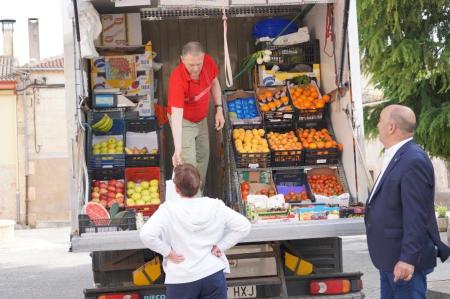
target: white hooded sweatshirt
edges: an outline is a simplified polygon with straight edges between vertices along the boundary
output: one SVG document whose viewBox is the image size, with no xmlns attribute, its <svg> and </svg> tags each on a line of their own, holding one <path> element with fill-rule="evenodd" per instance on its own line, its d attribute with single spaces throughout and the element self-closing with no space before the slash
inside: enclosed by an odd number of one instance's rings
<svg viewBox="0 0 450 299">
<path fill-rule="evenodd" d="M 149 219 L 141 229 L 140 237 L 145 246 L 154 251 L 159 253 L 164 257 L 163 266 L 166 275 L 165 284 L 172 284 L 192 282 L 203 278 L 222 270 L 229 273 L 229 264 L 223 252 L 236 244 L 250 232 L 251 224 L 244 216 L 229 208 L 221 200 L 205 197 L 197 198 L 183 198 L 166 202 L 160 206 L 158 210 Z M 167 258 L 171 250 L 184 256 L 184 261 L 178 264 L 171 262 Z M 214 245 L 218 246 L 223 253 L 219 259 L 210 252 Z"/>
</svg>

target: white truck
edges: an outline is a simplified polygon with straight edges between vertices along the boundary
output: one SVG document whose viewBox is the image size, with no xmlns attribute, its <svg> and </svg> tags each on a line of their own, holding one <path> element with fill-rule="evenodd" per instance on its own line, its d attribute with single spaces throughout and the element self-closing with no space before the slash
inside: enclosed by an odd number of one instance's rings
<svg viewBox="0 0 450 299">
<path fill-rule="evenodd" d="M 142 40 L 151 40 L 159 61 L 163 63 L 162 70 L 157 73 L 158 83 L 157 95 L 162 105 L 167 95 L 167 83 L 170 72 L 179 61 L 179 53 L 183 44 L 190 40 L 198 40 L 204 44 L 207 52 L 217 59 L 221 70 L 224 63 L 223 23 L 222 16 L 226 14 L 228 49 L 232 70 L 237 74 L 241 62 L 246 56 L 255 51 L 255 45 L 250 33 L 253 25 L 263 18 L 281 16 L 291 19 L 297 17 L 295 23 L 308 27 L 311 38 L 319 40 L 320 50 L 320 69 L 318 80 L 322 93 L 331 94 L 335 101 L 330 104 L 329 113 L 335 136 L 344 148 L 340 162 L 334 166 L 339 170 L 354 203 L 365 202 L 371 182 L 364 164 L 364 140 L 356 4 L 356 0 L 252 0 L 198 1 L 90 0 L 100 14 L 140 12 L 142 28 Z M 360 281 L 362 273 L 343 273 L 342 246 L 340 236 L 365 234 L 363 218 L 342 218 L 333 220 L 257 223 L 253 224 L 251 232 L 242 242 L 227 254 L 232 262 L 232 272 L 228 279 L 229 287 L 228 298 L 310 298 L 313 280 L 317 288 L 314 294 L 329 294 L 338 289 L 341 294 L 331 298 L 364 298 Z M 88 94 L 88 62 L 80 58 L 77 36 L 78 19 L 74 13 L 75 0 L 64 0 L 64 36 L 66 91 L 70 163 L 71 250 L 92 252 L 95 288 L 85 290 L 85 298 L 165 298 L 162 280 L 147 286 L 134 286 L 131 282 L 131 272 L 153 257 L 153 253 L 143 247 L 136 230 L 88 233 L 80 234 L 78 217 L 85 203 L 89 180 L 85 159 L 86 137 L 81 125 L 86 116 L 80 104 Z M 223 140 L 213 138 L 222 150 L 218 152 L 226 162 L 224 172 L 219 170 L 224 166 L 216 160 L 212 153 L 211 166 L 223 174 L 218 185 L 225 191 L 219 196 L 232 203 L 240 199 L 239 189 L 235 183 L 235 165 L 231 158 L 228 125 Z M 285 269 L 286 250 L 300 258 L 311 262 L 314 267 L 313 273 L 305 276 L 294 275 Z M 233 89 L 251 89 L 253 83 L 250 76 L 245 75 L 234 82 Z M 162 147 L 161 155 L 171 155 L 163 150 L 171 146 L 171 138 L 161 138 L 167 145 Z M 224 71 L 220 75 L 221 86 L 225 88 Z"/>
</svg>

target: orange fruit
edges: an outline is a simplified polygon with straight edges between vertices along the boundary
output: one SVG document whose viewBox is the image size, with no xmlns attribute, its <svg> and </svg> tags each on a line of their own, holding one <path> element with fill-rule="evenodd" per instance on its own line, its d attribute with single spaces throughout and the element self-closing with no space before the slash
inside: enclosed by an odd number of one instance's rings
<svg viewBox="0 0 450 299">
<path fill-rule="evenodd" d="M 260 108 L 262 112 L 268 112 L 270 110 L 269 105 L 265 104 L 263 106 L 262 104 Z"/>
<path fill-rule="evenodd" d="M 284 96 L 280 98 L 281 102 L 285 105 L 287 105 L 289 101 L 288 97 L 286 96 Z"/>
<path fill-rule="evenodd" d="M 310 144 L 309 142 L 309 148 L 312 149 L 317 149 L 317 147 L 316 143 L 311 142 Z"/>
<path fill-rule="evenodd" d="M 276 108 L 276 103 L 275 102 L 271 102 L 267 104 L 269 105 L 267 106 L 271 109 L 270 110 L 274 111 Z"/>
<path fill-rule="evenodd" d="M 261 93 L 261 94 L 258 95 L 258 100 L 260 101 L 264 101 L 266 99 L 265 95 Z"/>
<path fill-rule="evenodd" d="M 264 94 L 266 98 L 270 97 L 274 97 L 273 96 L 272 92 L 267 90 L 267 91 L 264 92 Z"/>
<path fill-rule="evenodd" d="M 327 95 L 323 95 L 322 98 L 322 100 L 326 103 L 330 102 L 330 98 L 331 99 L 329 95 L 325 94 Z"/>
</svg>

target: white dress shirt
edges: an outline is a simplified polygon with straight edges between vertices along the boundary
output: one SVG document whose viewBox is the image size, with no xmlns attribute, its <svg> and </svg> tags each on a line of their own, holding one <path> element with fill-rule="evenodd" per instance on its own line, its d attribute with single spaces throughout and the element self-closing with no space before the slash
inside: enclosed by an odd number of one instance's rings
<svg viewBox="0 0 450 299">
<path fill-rule="evenodd" d="M 405 144 L 413 139 L 412 137 L 411 137 L 401 141 L 387 149 L 385 151 L 383 158 L 383 162 L 381 171 L 376 181 L 371 193 L 369 200 L 369 203 L 373 195 L 376 190 L 381 179 L 384 174 L 385 171 L 398 150 Z"/>
</svg>

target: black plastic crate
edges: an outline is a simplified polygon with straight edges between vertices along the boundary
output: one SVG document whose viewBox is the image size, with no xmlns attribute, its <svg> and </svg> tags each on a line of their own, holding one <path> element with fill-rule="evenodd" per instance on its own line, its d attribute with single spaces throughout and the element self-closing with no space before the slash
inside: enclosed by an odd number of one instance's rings
<svg viewBox="0 0 450 299">
<path fill-rule="evenodd" d="M 294 170 L 284 170 L 274 171 L 273 174 L 274 182 L 277 189 L 277 193 L 282 193 L 281 187 L 297 187 L 304 186 L 304 190 L 308 198 L 311 202 L 314 201 L 314 197 L 313 197 L 310 189 L 306 179 L 306 176 L 303 170 L 296 169 Z M 307 200 L 300 200 L 296 199 L 296 200 L 293 199 L 288 202 L 303 202 Z"/>
<path fill-rule="evenodd" d="M 89 172 L 89 177 L 93 180 L 100 180 L 119 179 L 124 179 L 124 168 L 111 168 L 109 169 L 95 169 Z"/>
<path fill-rule="evenodd" d="M 337 164 L 341 157 L 341 153 L 337 147 L 330 148 L 320 148 L 315 149 L 305 148 L 304 151 L 304 164 L 307 165 L 335 164 Z M 318 131 L 324 128 L 327 129 L 333 140 L 336 141 L 335 137 L 331 129 L 326 120 L 316 120 L 318 121 L 304 122 L 298 122 L 296 132 L 298 137 L 300 138 L 298 130 L 299 128 L 307 129 L 316 128 Z"/>
<path fill-rule="evenodd" d="M 271 50 L 272 52 L 270 61 L 265 64 L 269 66 L 278 65 L 281 70 L 286 70 L 291 68 L 297 64 L 320 64 L 320 43 L 318 39 L 314 39 L 307 42 L 302 43 L 293 45 L 285 46 L 270 45 L 269 42 L 262 42 L 257 45 L 257 50 Z"/>
<path fill-rule="evenodd" d="M 158 143 L 158 153 L 154 154 L 125 154 L 125 167 L 139 167 L 156 166 L 160 166 L 159 141 L 159 129 L 158 124 L 156 119 L 137 119 L 135 120 L 126 120 L 125 144 L 126 146 L 126 132 L 145 133 L 154 132 L 156 131 Z"/>
<path fill-rule="evenodd" d="M 267 138 L 269 143 L 270 153 L 270 161 L 271 167 L 299 166 L 303 165 L 303 149 L 287 150 L 275 150 L 270 144 L 268 136 Z M 297 137 L 295 125 L 288 128 L 282 127 L 277 127 L 267 128 L 266 136 L 269 132 L 280 133 L 288 133 L 289 131 L 293 131 L 295 136 Z"/>
<path fill-rule="evenodd" d="M 240 153 L 237 151 L 234 138 L 230 138 L 233 145 L 235 160 L 237 168 L 265 168 L 270 167 L 270 152 L 266 153 Z M 232 128 L 237 129 L 241 128 L 245 130 L 262 129 L 262 126 L 250 125 L 237 125 Z M 266 138 L 266 134 L 264 134 L 264 138 Z"/>
<path fill-rule="evenodd" d="M 79 230 L 80 234 L 87 233 L 109 232 L 116 231 L 136 230 L 136 216 L 134 211 L 127 211 L 125 217 L 118 219 L 99 219 L 95 220 L 95 222 L 90 219 L 88 215 L 84 214 L 78 214 Z"/>
<path fill-rule="evenodd" d="M 304 121 L 317 121 L 324 120 L 326 117 L 328 103 L 327 102 L 323 108 L 300 109 L 297 107 L 293 105 L 294 108 L 296 113 L 295 118 L 296 120 L 301 122 Z M 287 84 L 288 88 L 288 93 L 289 99 L 293 104 L 294 100 L 291 91 L 292 86 L 290 81 L 289 80 Z M 319 95 L 319 99 L 322 96 L 315 80 L 311 80 L 312 82 L 314 81 L 315 86 Z"/>
<path fill-rule="evenodd" d="M 283 107 L 289 107 L 290 105 L 290 110 L 278 110 L 278 108 L 274 111 L 264 111 L 262 108 L 263 105 L 269 105 L 270 102 L 265 102 L 259 103 L 259 107 L 263 120 L 264 126 L 267 128 L 288 128 L 292 127 L 296 119 L 294 107 L 290 98 L 288 94 L 287 86 L 275 86 L 273 87 L 256 87 L 255 94 L 257 97 L 266 92 L 270 92 L 274 94 L 274 95 L 278 94 L 283 95 L 287 97 L 287 105 Z M 277 99 L 282 99 L 282 96 L 279 98 Z M 273 101 L 275 101 L 276 97 Z"/>
</svg>

